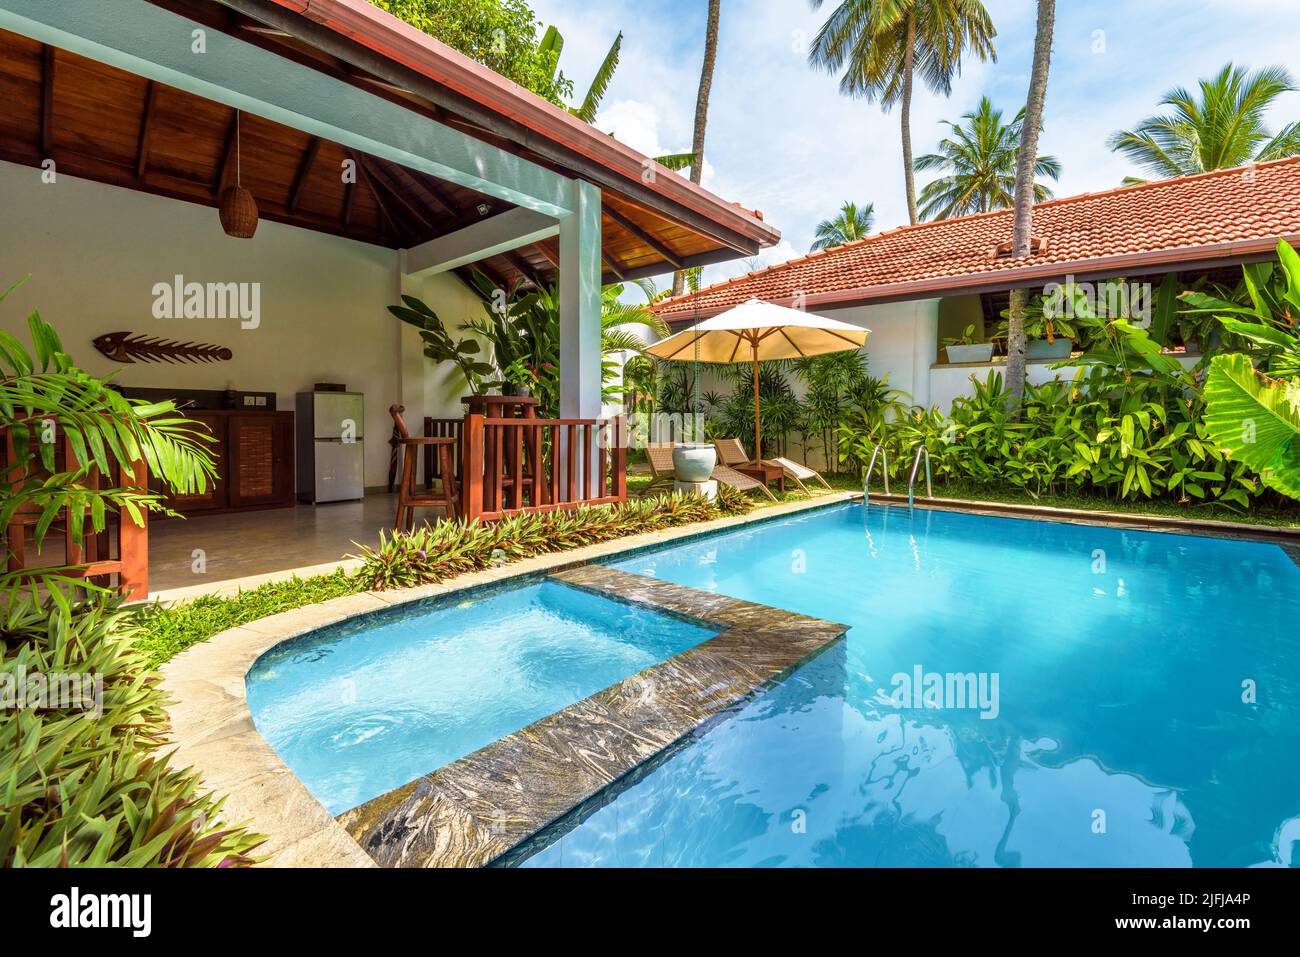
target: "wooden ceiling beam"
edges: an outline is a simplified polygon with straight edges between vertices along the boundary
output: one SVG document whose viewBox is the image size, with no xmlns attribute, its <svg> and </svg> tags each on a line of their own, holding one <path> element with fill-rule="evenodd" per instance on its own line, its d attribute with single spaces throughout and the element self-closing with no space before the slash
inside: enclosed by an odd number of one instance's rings
<svg viewBox="0 0 1300 957">
<path fill-rule="evenodd" d="M 347 150 L 347 156 L 354 162 L 359 180 L 362 181 L 373 197 L 380 211 L 381 215 L 390 228 L 394 240 L 401 246 L 406 229 L 400 224 L 389 209 L 374 180 L 359 154 L 351 150 Z"/>
<path fill-rule="evenodd" d="M 341 219 L 342 225 L 346 228 L 350 222 L 353 208 L 356 186 L 355 178 L 344 183 L 344 198 Z"/>
<path fill-rule="evenodd" d="M 435 229 L 434 225 L 415 204 L 408 200 L 401 190 L 392 183 L 384 169 L 369 157 L 362 154 L 357 154 L 360 162 L 372 183 L 377 183 L 381 186 L 423 226 L 430 230 Z"/>
<path fill-rule="evenodd" d="M 504 254 L 513 267 L 518 271 L 537 288 L 542 289 L 543 285 L 541 280 L 530 263 L 516 250 L 512 250 Z"/>
<path fill-rule="evenodd" d="M 532 248 L 536 249 L 549 264 L 554 268 L 558 270 L 560 266 L 559 260 L 557 256 L 553 255 L 544 242 L 537 242 Z"/>
<path fill-rule="evenodd" d="M 382 165 L 387 173 L 425 201 L 441 210 L 444 214 L 458 221 L 462 220 L 466 214 L 455 205 L 450 195 L 429 181 L 430 177 L 418 177 L 399 164 L 383 161 Z"/>
<path fill-rule="evenodd" d="M 133 164 L 114 161 L 61 147 L 59 153 L 60 170 L 77 177 L 211 209 L 217 207 L 210 182 L 162 172 L 157 168 L 153 169 L 148 180 L 142 182 L 136 178 Z M 292 215 L 287 214 L 281 206 L 259 202 L 259 214 L 262 219 L 350 238 L 395 249 L 403 245 L 375 226 L 357 225 L 346 231 L 341 228 L 337 219 L 302 210 Z M 0 160 L 26 166 L 39 168 L 44 157 L 36 147 L 20 145 L 0 139 Z"/>
<path fill-rule="evenodd" d="M 602 204 L 603 213 L 659 255 L 675 269 L 682 269 L 681 258 L 631 220 L 607 204 Z"/>
<path fill-rule="evenodd" d="M 612 273 L 621 281 L 624 279 L 624 275 L 620 268 L 609 255 L 602 252 L 601 256 L 602 260 Z"/>
<path fill-rule="evenodd" d="M 296 175 L 287 205 L 287 212 L 292 213 L 296 210 L 301 198 L 303 188 L 314 164 L 322 144 L 321 137 L 313 136 L 310 141 Z"/>
<path fill-rule="evenodd" d="M 47 44 L 42 46 L 42 81 L 41 150 L 46 158 L 50 158 L 52 152 L 55 67 L 55 48 Z"/>
<path fill-rule="evenodd" d="M 148 81 L 146 96 L 137 149 L 137 155 L 135 169 L 137 179 L 143 179 L 147 169 L 149 156 L 150 141 L 153 130 L 154 114 L 158 92 L 158 85 L 153 81 Z"/>
</svg>

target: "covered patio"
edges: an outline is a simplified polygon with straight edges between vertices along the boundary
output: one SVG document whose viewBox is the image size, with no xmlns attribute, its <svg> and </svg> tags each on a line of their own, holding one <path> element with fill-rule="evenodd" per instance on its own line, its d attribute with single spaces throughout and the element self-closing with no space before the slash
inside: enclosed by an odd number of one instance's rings
<svg viewBox="0 0 1300 957">
<path fill-rule="evenodd" d="M 149 579 L 117 582 L 137 594 L 334 562 L 393 523 L 389 405 L 400 404 L 412 424 L 462 419 L 465 381 L 450 364 L 429 361 L 417 330 L 397 322 L 385 309 L 405 294 L 422 298 L 452 331 L 483 314 L 484 304 L 465 279 L 477 269 L 505 294 L 534 286 L 558 286 L 560 341 L 559 418 L 524 426 L 484 415 L 459 431 L 463 463 L 484 479 L 462 483 L 462 511 L 483 517 L 620 496 L 618 455 L 595 440 L 611 410 L 601 403 L 600 321 L 601 285 L 751 255 L 780 237 L 759 215 L 713 195 L 362 0 L 0 0 L 0 178 L 13 226 L 0 241 L 15 276 L 33 274 L 5 308 L 4 326 L 22 336 L 22 316 L 38 307 L 80 365 L 137 396 L 179 398 L 221 434 L 220 480 L 212 495 L 168 502 L 188 519 L 156 522 L 149 535 Z M 307 449 L 294 432 L 295 399 L 324 385 L 363 397 L 364 412 L 354 424 L 362 498 L 317 506 L 298 502 L 303 483 L 294 466 Z M 208 350 L 179 364 L 139 355 L 129 362 L 95 342 L 119 334 Z M 239 240 L 223 233 L 215 207 L 236 183 L 252 193 L 259 218 L 255 235 Z M 162 299 L 214 288 L 239 292 L 240 309 L 165 308 Z"/>
</svg>

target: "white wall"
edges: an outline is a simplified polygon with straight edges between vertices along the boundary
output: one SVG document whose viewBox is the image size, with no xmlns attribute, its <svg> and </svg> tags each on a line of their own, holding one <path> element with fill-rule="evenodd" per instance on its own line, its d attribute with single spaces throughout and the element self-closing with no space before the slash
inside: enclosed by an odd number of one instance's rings
<svg viewBox="0 0 1300 957">
<path fill-rule="evenodd" d="M 27 342 L 25 315 L 37 307 L 78 363 L 97 376 L 115 373 L 122 384 L 149 387 L 275 391 L 282 411 L 294 409 L 294 395 L 320 381 L 343 382 L 366 395 L 366 485 L 385 484 L 388 465 L 389 405 L 402 397 L 416 429 L 423 414 L 459 414 L 463 383 L 448 382 L 451 372 L 424 361 L 417 332 L 398 323 L 386 310 L 399 291 L 398 254 L 392 250 L 263 220 L 252 240 L 231 239 L 221 231 L 216 210 L 60 175 L 55 184 L 42 184 L 39 170 L 0 162 L 0 202 L 6 227 L 0 235 L 0 289 L 29 272 L 32 278 L 0 308 L 0 325 Z M 153 286 L 178 274 L 190 282 L 260 282 L 260 326 L 242 330 L 237 319 L 155 319 Z M 200 364 L 120 364 L 101 356 L 91 344 L 96 336 L 117 331 L 218 344 L 233 350 L 232 361 Z M 474 314 L 479 307 L 473 294 L 453 275 L 440 275 L 420 282 L 417 292 L 451 323 Z"/>
<path fill-rule="evenodd" d="M 818 314 L 854 324 L 871 330 L 866 347 L 871 375 L 880 378 L 888 375 L 891 387 L 905 391 L 916 404 L 927 405 L 931 403 L 929 371 L 937 350 L 939 300 L 932 299 L 831 310 L 814 310 Z"/>
</svg>

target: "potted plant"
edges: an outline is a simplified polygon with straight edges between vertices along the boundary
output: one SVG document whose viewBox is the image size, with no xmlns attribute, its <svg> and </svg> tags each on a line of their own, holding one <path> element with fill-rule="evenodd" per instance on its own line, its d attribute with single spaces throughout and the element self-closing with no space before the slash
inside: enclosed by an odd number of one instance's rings
<svg viewBox="0 0 1300 957">
<path fill-rule="evenodd" d="M 1074 339 L 1079 335 L 1073 319 L 1057 314 L 1063 310 L 1046 306 L 1047 300 L 1042 296 L 1036 296 L 1026 305 L 1023 326 L 1027 341 L 1025 354 L 1027 359 L 1066 359 L 1072 354 Z M 1009 309 L 1001 311 L 1004 321 L 998 326 L 998 338 L 1007 338 Z"/>
<path fill-rule="evenodd" d="M 973 323 L 965 327 L 963 334 L 959 337 L 942 339 L 949 363 L 974 362 L 988 363 L 991 359 L 993 350 L 993 342 L 977 342 L 974 337 L 975 327 Z"/>
</svg>

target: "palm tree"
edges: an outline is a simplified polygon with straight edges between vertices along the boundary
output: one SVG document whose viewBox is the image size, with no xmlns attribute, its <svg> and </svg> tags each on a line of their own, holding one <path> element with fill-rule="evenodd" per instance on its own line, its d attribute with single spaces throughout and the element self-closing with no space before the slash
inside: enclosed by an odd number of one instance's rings
<svg viewBox="0 0 1300 957">
<path fill-rule="evenodd" d="M 706 22 L 704 54 L 697 96 L 693 135 L 690 180 L 698 185 L 702 181 L 704 148 L 708 106 L 716 60 L 720 6 L 720 0 L 709 0 Z M 684 272 L 679 270 L 674 276 L 673 295 L 681 295 L 686 289 L 686 278 Z"/>
<path fill-rule="evenodd" d="M 911 109 L 914 79 L 918 69 L 925 85 L 934 92 L 949 95 L 952 78 L 960 72 L 962 53 L 968 49 L 980 59 L 996 59 L 992 41 L 997 32 L 981 0 L 841 0 L 813 39 L 809 54 L 810 63 L 831 73 L 844 69 L 840 82 L 841 93 L 878 101 L 886 112 L 896 103 L 901 104 L 901 127 L 905 182 L 910 222 L 917 223 L 918 215 L 910 131 Z M 824 0 L 810 0 L 813 9 L 820 9 Z"/>
<path fill-rule="evenodd" d="M 1282 67 L 1270 67 L 1251 73 L 1228 62 L 1215 77 L 1199 81 L 1199 98 L 1186 88 L 1173 89 L 1162 98 L 1161 105 L 1173 108 L 1170 113 L 1144 118 L 1134 130 L 1116 132 L 1107 143 L 1111 149 L 1128 157 L 1159 178 L 1184 176 L 1300 154 L 1300 122 L 1290 123 L 1275 135 L 1270 135 L 1263 118 L 1271 104 L 1282 94 L 1297 90 L 1293 77 Z M 1124 183 L 1139 183 L 1145 181 L 1129 176 Z"/>
<path fill-rule="evenodd" d="M 866 203 L 860 207 L 852 201 L 845 201 L 835 219 L 822 220 L 816 228 L 815 239 L 809 251 L 817 251 L 845 244 L 864 237 L 869 234 L 873 224 L 874 214 L 874 207 L 872 203 Z"/>
<path fill-rule="evenodd" d="M 589 124 L 595 123 L 601 102 L 611 82 L 619 62 L 623 35 L 621 30 L 617 35 L 596 73 L 580 105 L 566 107 L 570 113 Z M 539 45 L 539 52 L 553 64 L 553 74 L 558 76 L 558 61 L 564 45 L 564 38 L 553 24 L 547 28 Z M 655 157 L 654 161 L 674 171 L 684 169 L 691 164 L 696 154 L 692 152 L 667 154 Z"/>
<path fill-rule="evenodd" d="M 1014 223 L 1012 241 L 1012 258 L 1024 258 L 1030 254 L 1038 139 L 1042 124 L 1050 64 L 1052 37 L 1054 26 L 1055 0 L 1038 0 L 1037 21 L 1034 55 L 1026 106 L 1022 120 L 1020 146 L 1017 157 L 1014 199 Z M 1008 324 L 1008 350 L 1007 379 L 1012 408 L 1018 415 L 1024 392 L 1025 380 L 1025 348 L 1024 315 L 1029 291 L 1023 287 L 1011 290 Z"/>
<path fill-rule="evenodd" d="M 944 171 L 944 175 L 924 186 L 920 198 L 922 218 L 939 219 L 1011 207 L 1014 201 L 1015 176 L 1024 116 L 1023 108 L 1010 124 L 1003 124 L 1003 111 L 994 109 L 988 97 L 983 97 L 975 111 L 962 115 L 967 125 L 950 122 L 951 136 L 941 141 L 937 152 L 916 158 L 916 169 L 920 171 Z M 1054 156 L 1039 156 L 1036 161 L 1035 176 L 1053 180 L 1059 179 L 1062 165 Z M 1034 186 L 1034 202 L 1043 202 L 1054 195 L 1046 185 L 1036 182 Z"/>
</svg>

